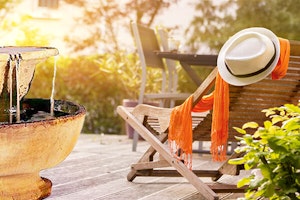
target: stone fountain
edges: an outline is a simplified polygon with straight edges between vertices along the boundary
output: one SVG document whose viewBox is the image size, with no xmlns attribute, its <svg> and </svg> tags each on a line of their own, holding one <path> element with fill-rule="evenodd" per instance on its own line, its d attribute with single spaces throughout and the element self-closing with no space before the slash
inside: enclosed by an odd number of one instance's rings
<svg viewBox="0 0 300 200">
<path fill-rule="evenodd" d="M 85 114 L 85 109 L 81 106 L 68 101 L 45 99 L 28 99 L 24 98 L 30 88 L 30 84 L 33 78 L 36 65 L 50 57 L 58 55 L 58 50 L 54 48 L 44 47 L 0 47 L 0 200 L 13 199 L 27 200 L 30 199 L 43 199 L 51 194 L 52 184 L 50 180 L 39 175 L 41 170 L 53 167 L 63 161 L 70 153 L 74 147 L 79 136 L 83 125 Z"/>
</svg>

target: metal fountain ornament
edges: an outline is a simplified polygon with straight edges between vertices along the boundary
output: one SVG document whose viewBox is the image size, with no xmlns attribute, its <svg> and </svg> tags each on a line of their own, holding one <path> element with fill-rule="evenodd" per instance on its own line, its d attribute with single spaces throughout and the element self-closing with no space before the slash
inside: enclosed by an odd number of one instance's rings
<svg viewBox="0 0 300 200">
<path fill-rule="evenodd" d="M 34 77 L 34 73 L 36 65 L 44 61 L 50 57 L 56 57 L 59 53 L 56 48 L 48 47 L 0 47 L 0 200 L 12 199 L 17 200 L 40 199 L 45 198 L 51 194 L 52 184 L 50 180 L 39 175 L 40 171 L 55 166 L 61 162 L 70 154 L 76 143 L 81 131 L 83 125 L 85 114 L 85 110 L 83 106 L 67 101 L 53 99 L 56 68 L 56 61 L 55 63 L 51 97 L 48 99 L 26 99 L 25 96 L 28 92 L 30 88 L 30 84 Z"/>
</svg>

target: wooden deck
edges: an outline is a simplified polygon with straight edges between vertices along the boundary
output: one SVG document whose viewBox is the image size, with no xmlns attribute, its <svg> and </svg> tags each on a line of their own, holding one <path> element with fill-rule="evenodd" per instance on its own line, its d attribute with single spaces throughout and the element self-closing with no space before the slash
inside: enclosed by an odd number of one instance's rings
<svg viewBox="0 0 300 200">
<path fill-rule="evenodd" d="M 146 141 L 140 141 L 136 152 L 131 151 L 132 141 L 125 136 L 102 135 L 86 134 L 81 134 L 76 146 L 67 159 L 57 166 L 53 168 L 42 171 L 41 176 L 50 179 L 53 184 L 51 197 L 50 195 L 46 200 L 64 200 L 68 199 L 77 200 L 101 200 L 99 199 L 133 200 L 137 199 L 144 200 L 174 200 L 179 199 L 184 200 L 203 199 L 194 187 L 181 177 L 173 177 L 169 178 L 163 177 L 138 177 L 132 182 L 128 182 L 126 177 L 132 163 L 136 162 L 143 153 L 149 146 Z M 203 155 L 195 154 L 193 164 L 194 167 L 216 168 L 219 163 L 213 163 L 208 155 Z M 227 194 L 219 194 L 221 199 L 235 199 L 243 194 L 235 194 L 229 193 Z M 240 177 L 226 177 L 219 181 L 232 183 L 237 181 Z M 208 178 L 203 181 L 211 181 Z M 198 159 L 201 155 L 201 161 Z"/>
</svg>

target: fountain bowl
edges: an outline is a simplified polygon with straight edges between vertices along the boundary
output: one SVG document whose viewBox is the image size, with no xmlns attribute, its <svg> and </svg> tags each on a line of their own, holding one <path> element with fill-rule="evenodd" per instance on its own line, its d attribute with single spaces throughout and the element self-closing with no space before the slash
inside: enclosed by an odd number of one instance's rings
<svg viewBox="0 0 300 200">
<path fill-rule="evenodd" d="M 67 101 L 55 100 L 55 111 L 60 111 L 66 113 L 66 115 L 38 121 L 28 121 L 10 124 L 0 124 L 0 200 L 12 199 L 16 200 L 41 199 L 45 198 L 51 194 L 52 183 L 49 179 L 40 177 L 40 171 L 46 169 L 56 166 L 60 163 L 70 154 L 74 147 L 80 134 L 84 121 L 86 111 L 84 107 Z M 45 99 L 26 99 L 23 103 L 23 107 L 30 108 L 31 111 L 38 110 L 49 111 L 49 100 Z"/>
</svg>

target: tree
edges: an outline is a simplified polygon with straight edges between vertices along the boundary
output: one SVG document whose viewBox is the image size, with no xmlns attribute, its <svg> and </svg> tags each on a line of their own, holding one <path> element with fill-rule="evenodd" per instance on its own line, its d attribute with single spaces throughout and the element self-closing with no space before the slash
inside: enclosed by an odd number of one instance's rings
<svg viewBox="0 0 300 200">
<path fill-rule="evenodd" d="M 1 20 L 0 25 L 0 43 L 3 45 L 29 46 L 32 45 L 40 46 L 44 46 L 48 45 L 49 41 L 49 36 L 41 33 L 41 31 L 37 28 L 28 23 L 32 17 L 25 15 L 18 15 L 17 17 L 13 17 L 9 15 L 14 9 L 19 2 L 20 4 L 20 0 L 0 0 L 0 16 Z"/>
<path fill-rule="evenodd" d="M 253 0 L 249 1 L 241 0 L 230 0 L 226 1 L 201 1 L 196 4 L 196 11 L 197 15 L 191 23 L 189 30 L 186 31 L 187 35 L 192 35 L 189 39 L 189 43 L 194 49 L 198 49 L 201 44 L 205 43 L 213 50 L 219 50 L 229 37 L 242 29 L 250 27 L 264 27 L 273 31 L 277 36 L 293 40 L 300 40 L 300 36 L 299 34 L 300 28 L 298 24 L 300 23 L 300 17 L 299 13 L 300 5 L 298 2 L 291 0 L 275 0 L 271 1 L 267 0 Z"/>
<path fill-rule="evenodd" d="M 29 22 L 31 18 L 29 16 L 23 15 L 22 16 L 18 16 L 18 18 L 9 18 L 9 17 L 3 20 L 1 25 L 0 26 L 1 30 L 2 30 L 0 34 L 2 44 L 6 45 L 25 46 L 33 46 L 31 45 L 40 46 L 45 46 L 49 45 L 49 35 L 46 34 L 41 32 L 41 30 L 36 27 L 32 26 Z"/>
<path fill-rule="evenodd" d="M 71 35 L 65 38 L 75 52 L 83 51 L 87 49 L 106 52 L 113 52 L 121 50 L 121 45 L 117 38 L 120 33 L 129 32 L 129 25 L 131 20 L 150 26 L 153 22 L 155 18 L 163 9 L 168 7 L 172 3 L 178 0 L 131 0 L 127 1 L 109 0 L 101 0 L 96 3 L 94 1 L 92 6 L 89 1 L 83 0 L 65 0 L 65 2 L 79 6 L 84 8 L 84 13 L 82 18 L 78 19 L 78 23 L 77 25 L 81 30 L 85 28 L 85 37 L 82 39 L 75 38 Z"/>
<path fill-rule="evenodd" d="M 0 17 L 3 18 L 10 10 L 11 9 L 12 9 L 14 5 L 20 1 L 21 0 L 0 0 Z"/>
</svg>

